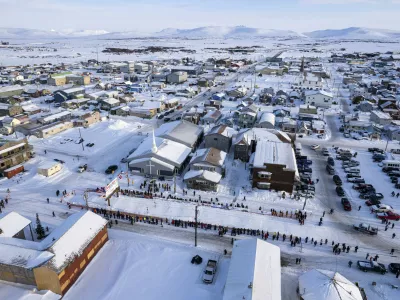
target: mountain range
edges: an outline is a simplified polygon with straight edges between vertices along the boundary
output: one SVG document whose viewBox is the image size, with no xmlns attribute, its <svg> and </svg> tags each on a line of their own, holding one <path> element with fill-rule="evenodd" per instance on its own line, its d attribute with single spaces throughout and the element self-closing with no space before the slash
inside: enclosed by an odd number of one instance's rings
<svg viewBox="0 0 400 300">
<path fill-rule="evenodd" d="M 20 28 L 0 28 L 0 39 L 27 39 L 78 38 L 118 39 L 139 38 L 188 38 L 196 39 L 219 38 L 283 38 L 289 37 L 302 38 L 327 39 L 358 39 L 362 40 L 373 39 L 387 39 L 400 38 L 400 31 L 389 30 L 385 29 L 376 29 L 360 27 L 353 27 L 342 29 L 333 29 L 321 30 L 303 33 L 287 30 L 265 29 L 242 26 L 209 26 L 190 29 L 184 29 L 168 28 L 157 32 L 147 33 L 136 31 L 130 31 L 110 32 L 103 30 L 63 30 L 59 31 L 53 30 L 43 30 Z"/>
</svg>

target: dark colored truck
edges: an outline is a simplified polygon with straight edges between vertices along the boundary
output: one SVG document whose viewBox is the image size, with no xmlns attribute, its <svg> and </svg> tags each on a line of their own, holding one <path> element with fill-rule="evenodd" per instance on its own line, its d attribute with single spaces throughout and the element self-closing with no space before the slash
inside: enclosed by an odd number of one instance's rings
<svg viewBox="0 0 400 300">
<path fill-rule="evenodd" d="M 378 231 L 378 229 L 377 227 L 373 227 L 368 224 L 362 223 L 358 224 L 360 225 L 353 225 L 354 229 L 361 232 L 370 234 L 371 235 L 377 235 Z"/>
<path fill-rule="evenodd" d="M 359 269 L 365 272 L 373 272 L 380 273 L 383 275 L 388 272 L 387 271 L 385 265 L 378 263 L 374 261 L 357 261 L 357 265 Z"/>
</svg>

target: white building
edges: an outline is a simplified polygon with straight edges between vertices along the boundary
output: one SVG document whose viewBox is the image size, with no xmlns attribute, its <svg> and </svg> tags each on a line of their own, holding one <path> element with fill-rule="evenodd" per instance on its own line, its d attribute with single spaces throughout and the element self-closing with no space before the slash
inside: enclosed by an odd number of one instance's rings
<svg viewBox="0 0 400 300">
<path fill-rule="evenodd" d="M 370 121 L 384 126 L 390 124 L 392 120 L 391 116 L 388 114 L 378 110 L 375 110 L 371 112 L 370 117 Z"/>
<path fill-rule="evenodd" d="M 297 85 L 301 86 L 303 88 L 313 88 L 320 89 L 323 87 L 323 83 L 324 83 L 322 78 L 318 76 L 316 76 L 312 74 L 305 74 L 298 78 Z"/>
<path fill-rule="evenodd" d="M 330 108 L 332 104 L 333 100 L 333 95 L 332 93 L 321 90 L 316 90 L 318 91 L 306 91 L 305 94 L 305 103 L 309 105 L 312 105 L 317 107 L 326 108 Z"/>
<path fill-rule="evenodd" d="M 280 248 L 262 240 L 258 239 L 246 239 L 237 241 L 234 243 L 230 265 L 224 291 L 223 300 L 236 300 L 240 299 L 253 300 L 263 299 L 268 300 L 281 300 L 281 276 L 280 253 Z"/>
</svg>

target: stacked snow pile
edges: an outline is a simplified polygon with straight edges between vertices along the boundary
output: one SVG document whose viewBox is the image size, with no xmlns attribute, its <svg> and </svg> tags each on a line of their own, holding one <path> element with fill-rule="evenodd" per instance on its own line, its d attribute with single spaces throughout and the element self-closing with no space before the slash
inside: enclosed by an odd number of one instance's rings
<svg viewBox="0 0 400 300">
<path fill-rule="evenodd" d="M 125 122 L 120 120 L 117 120 L 112 123 L 112 124 L 108 126 L 109 129 L 114 130 L 121 130 L 126 128 L 130 125 L 129 124 Z"/>
</svg>

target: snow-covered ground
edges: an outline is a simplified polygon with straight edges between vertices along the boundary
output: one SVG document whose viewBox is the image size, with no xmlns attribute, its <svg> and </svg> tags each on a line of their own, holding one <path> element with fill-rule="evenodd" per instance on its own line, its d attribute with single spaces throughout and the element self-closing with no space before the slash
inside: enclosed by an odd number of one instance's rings
<svg viewBox="0 0 400 300">
<path fill-rule="evenodd" d="M 0 299 L 10 299 L 33 300 L 58 300 L 62 297 L 50 291 L 37 291 L 36 287 L 19 284 L 15 284 L 8 282 L 0 281 Z"/>
<path fill-rule="evenodd" d="M 65 300 L 86 299 L 125 299 L 133 297 L 139 299 L 181 299 L 218 300 L 222 299 L 223 289 L 225 284 L 229 266 L 229 259 L 218 253 L 171 242 L 157 240 L 132 233 L 110 230 L 110 239 L 65 296 Z M 201 281 L 208 259 L 218 260 L 218 267 L 213 284 L 206 284 Z M 191 260 L 194 255 L 199 255 L 204 259 L 201 265 L 191 264 Z"/>
</svg>

